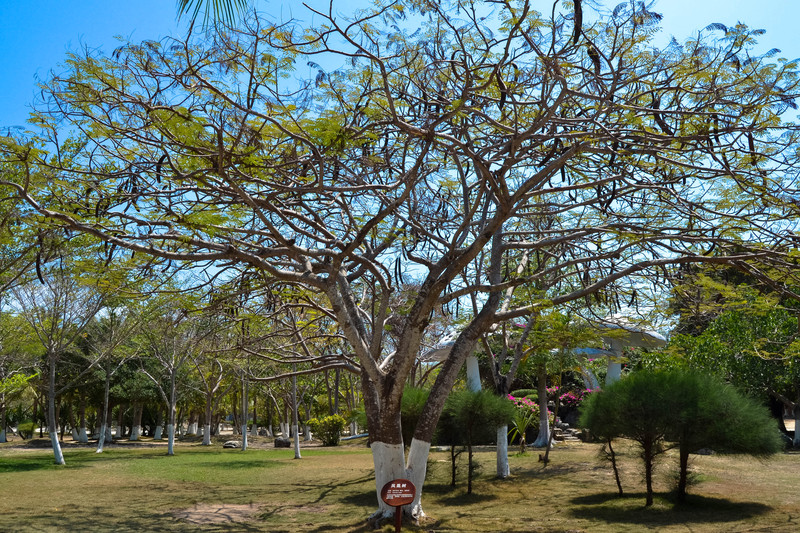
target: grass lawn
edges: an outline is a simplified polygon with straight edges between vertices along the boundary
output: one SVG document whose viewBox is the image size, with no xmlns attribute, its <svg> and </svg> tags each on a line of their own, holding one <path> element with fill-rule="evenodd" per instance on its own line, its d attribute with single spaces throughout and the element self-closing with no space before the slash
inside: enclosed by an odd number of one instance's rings
<svg viewBox="0 0 800 533">
<path fill-rule="evenodd" d="M 272 449 L 224 450 L 219 446 L 178 445 L 175 457 L 165 456 L 165 447 L 108 447 L 100 456 L 90 447 L 65 449 L 66 467 L 53 465 L 51 450 L 25 450 L 11 444 L 0 445 L 0 531 L 111 531 L 170 532 L 221 531 L 227 532 L 370 531 L 365 520 L 376 507 L 371 455 L 366 447 L 304 448 L 302 460 L 293 460 L 293 451 Z M 551 454 L 551 464 L 543 469 L 536 452 L 511 457 L 512 478 L 504 481 L 493 479 L 495 452 L 483 451 L 476 454 L 481 467 L 472 495 L 465 495 L 465 480 L 450 488 L 449 453 L 433 452 L 422 504 L 430 518 L 418 526 L 404 524 L 403 531 L 436 532 L 592 532 L 643 531 L 707 533 L 714 532 L 800 532 L 800 455 L 788 453 L 763 463 L 746 457 L 693 456 L 693 466 L 701 483 L 690 488 L 689 503 L 676 508 L 670 497 L 671 475 L 677 462 L 672 454 L 660 462 L 655 506 L 644 509 L 644 493 L 634 449 L 622 447 L 624 498 L 618 498 L 611 470 L 597 460 L 597 445 L 575 444 L 558 447 Z M 381 531 L 394 531 L 389 523 Z"/>
</svg>

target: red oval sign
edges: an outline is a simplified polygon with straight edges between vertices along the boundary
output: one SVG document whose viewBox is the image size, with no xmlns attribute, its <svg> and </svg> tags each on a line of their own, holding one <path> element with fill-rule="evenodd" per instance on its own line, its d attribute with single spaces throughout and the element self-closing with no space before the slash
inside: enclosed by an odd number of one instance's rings
<svg viewBox="0 0 800 533">
<path fill-rule="evenodd" d="M 380 495 L 382 500 L 389 506 L 398 507 L 412 503 L 415 497 L 416 489 L 413 483 L 406 479 L 395 479 L 385 484 L 381 490 Z"/>
</svg>

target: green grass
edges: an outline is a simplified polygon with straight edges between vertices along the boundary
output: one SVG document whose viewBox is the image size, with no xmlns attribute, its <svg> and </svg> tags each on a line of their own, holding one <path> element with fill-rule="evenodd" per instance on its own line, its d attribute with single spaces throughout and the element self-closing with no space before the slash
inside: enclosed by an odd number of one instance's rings
<svg viewBox="0 0 800 533">
<path fill-rule="evenodd" d="M 292 450 L 254 449 L 246 451 L 180 445 L 173 457 L 166 456 L 163 448 L 108 448 L 100 456 L 90 448 L 65 449 L 67 466 L 53 466 L 50 450 L 23 450 L 5 445 L 0 446 L 0 531 L 123 531 L 188 532 L 371 531 L 364 522 L 376 507 L 371 455 L 367 448 L 303 449 L 303 458 L 295 461 Z M 597 446 L 582 444 L 554 449 L 550 466 L 543 468 L 536 453 L 511 457 L 512 479 L 494 480 L 494 452 L 480 452 L 476 455 L 481 467 L 473 495 L 466 495 L 464 481 L 454 490 L 449 485 L 449 454 L 433 452 L 422 504 L 430 518 L 418 527 L 405 523 L 403 531 L 436 532 L 476 531 L 507 532 L 609 532 L 626 531 L 691 532 L 800 531 L 797 513 L 800 503 L 800 455 L 783 454 L 765 463 L 742 457 L 698 456 L 692 460 L 702 482 L 690 488 L 689 503 L 676 508 L 670 494 L 675 456 L 669 455 L 659 465 L 656 502 L 652 508 L 644 508 L 644 496 L 634 449 L 622 447 L 623 483 L 629 494 L 619 499 L 610 471 L 596 459 Z M 235 523 L 221 520 L 237 504 L 250 514 Z M 197 510 L 215 511 L 206 515 L 196 514 Z M 382 531 L 394 531 L 388 523 Z"/>
</svg>

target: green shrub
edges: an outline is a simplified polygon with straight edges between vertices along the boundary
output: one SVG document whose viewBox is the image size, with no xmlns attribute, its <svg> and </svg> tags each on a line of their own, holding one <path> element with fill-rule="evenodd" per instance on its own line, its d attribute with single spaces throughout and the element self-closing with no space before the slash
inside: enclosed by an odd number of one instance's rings
<svg viewBox="0 0 800 533">
<path fill-rule="evenodd" d="M 341 415 L 332 415 L 319 419 L 310 419 L 308 423 L 314 435 L 322 441 L 324 446 L 335 446 L 339 445 L 341 432 L 348 422 Z"/>
<path fill-rule="evenodd" d="M 17 425 L 17 432 L 21 438 L 26 439 L 31 438 L 36 428 L 36 423 L 30 420 L 25 421 L 21 422 Z"/>
</svg>

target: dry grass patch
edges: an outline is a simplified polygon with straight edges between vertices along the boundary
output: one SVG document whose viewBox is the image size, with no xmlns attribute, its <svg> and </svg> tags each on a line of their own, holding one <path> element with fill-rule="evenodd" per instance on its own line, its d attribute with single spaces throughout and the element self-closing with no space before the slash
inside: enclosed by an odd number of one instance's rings
<svg viewBox="0 0 800 533">
<path fill-rule="evenodd" d="M 0 446 L 0 531 L 59 531 L 252 532 L 291 532 L 370 531 L 365 520 L 377 508 L 371 455 L 365 446 L 303 450 L 303 459 L 294 460 L 292 450 L 226 450 L 193 446 L 180 446 L 173 458 L 157 448 L 112 449 L 98 456 L 90 449 L 67 449 L 67 467 L 54 466 L 51 453 L 42 450 L 26 451 Z M 669 495 L 676 458 L 669 455 L 659 465 L 654 508 L 644 509 L 643 486 L 635 449 L 622 446 L 622 474 L 627 496 L 619 499 L 610 470 L 598 460 L 596 445 L 581 444 L 556 448 L 546 469 L 538 460 L 538 452 L 511 457 L 512 479 L 498 480 L 493 478 L 495 456 L 490 450 L 476 454 L 481 468 L 472 495 L 466 495 L 463 478 L 455 489 L 449 486 L 448 453 L 433 451 L 422 505 L 430 517 L 418 526 L 406 524 L 403 531 L 433 533 L 452 532 L 555 533 L 640 531 L 714 533 L 719 532 L 800 532 L 796 510 L 800 508 L 800 455 L 785 454 L 765 463 L 742 457 L 693 456 L 694 467 L 703 481 L 690 489 L 689 504 L 677 508 Z M 388 523 L 381 531 L 394 531 Z"/>
</svg>

